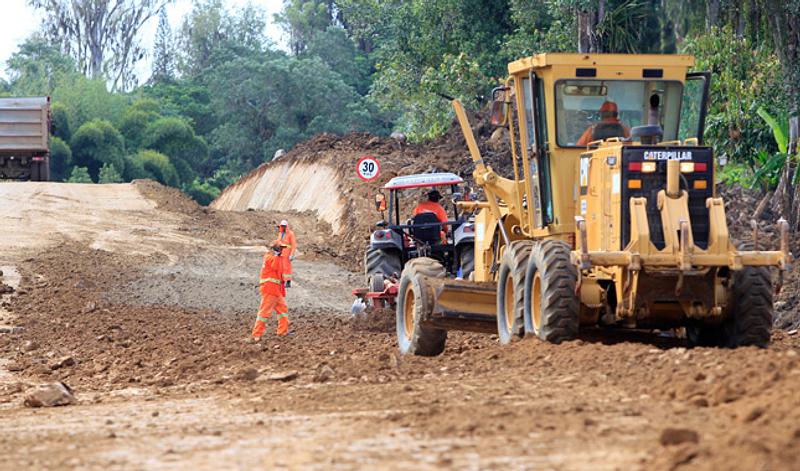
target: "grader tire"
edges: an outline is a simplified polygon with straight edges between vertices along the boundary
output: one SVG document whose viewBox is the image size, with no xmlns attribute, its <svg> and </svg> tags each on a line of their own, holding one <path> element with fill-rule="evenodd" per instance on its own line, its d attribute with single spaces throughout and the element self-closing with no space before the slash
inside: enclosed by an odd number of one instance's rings
<svg viewBox="0 0 800 471">
<path fill-rule="evenodd" d="M 438 261 L 425 257 L 410 260 L 403 270 L 398 291 L 398 300 L 396 310 L 396 329 L 399 348 L 402 354 L 411 354 L 421 356 L 435 356 L 441 354 L 444 350 L 448 331 L 422 325 L 422 321 L 431 311 L 433 307 L 433 292 L 426 278 L 442 278 L 446 277 L 446 271 Z"/>
<path fill-rule="evenodd" d="M 579 330 L 579 316 L 580 302 L 576 294 L 577 270 L 570 258 L 571 247 L 560 241 L 546 240 L 537 243 L 531 254 L 526 273 L 525 292 L 525 323 L 533 334 L 545 341 L 556 344 L 577 338 Z"/>
<path fill-rule="evenodd" d="M 498 274 L 497 298 L 497 309 L 496 314 L 499 340 L 501 344 L 509 344 L 515 336 L 519 337 L 523 335 L 525 276 L 529 257 L 535 242 L 525 240 L 512 242 L 506 250 L 502 258 Z"/>
<path fill-rule="evenodd" d="M 731 301 L 727 318 L 720 325 L 702 325 L 695 324 L 687 327 L 687 336 L 691 346 L 711 346 L 733 348 L 744 346 L 750 346 L 767 347 L 770 341 L 771 331 L 773 320 L 773 292 L 771 278 L 768 268 L 762 267 L 748 266 L 734 273 L 730 290 L 728 296 Z"/>
<path fill-rule="evenodd" d="M 395 273 L 400 273 L 402 269 L 402 264 L 400 256 L 396 251 L 381 249 L 369 248 L 366 253 L 364 262 L 366 282 L 368 286 L 373 286 L 373 275 L 377 274 L 381 274 L 384 278 L 388 278 Z"/>
</svg>

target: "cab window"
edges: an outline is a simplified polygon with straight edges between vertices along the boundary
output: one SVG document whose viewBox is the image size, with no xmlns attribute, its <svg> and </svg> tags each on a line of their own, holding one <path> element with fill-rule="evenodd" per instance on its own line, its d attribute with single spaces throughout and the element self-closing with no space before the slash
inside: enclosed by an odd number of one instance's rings
<svg viewBox="0 0 800 471">
<path fill-rule="evenodd" d="M 583 147 L 590 141 L 612 137 L 627 137 L 631 127 L 647 125 L 652 103 L 658 102 L 654 115 L 664 132 L 663 140 L 677 140 L 683 85 L 679 82 L 632 80 L 563 80 L 556 83 L 556 112 L 557 144 L 562 147 Z"/>
</svg>

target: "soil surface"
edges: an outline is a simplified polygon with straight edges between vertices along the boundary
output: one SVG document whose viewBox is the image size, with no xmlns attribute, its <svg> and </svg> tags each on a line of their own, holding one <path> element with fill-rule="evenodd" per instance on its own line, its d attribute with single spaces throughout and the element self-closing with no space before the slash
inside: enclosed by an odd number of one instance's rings
<svg viewBox="0 0 800 471">
<path fill-rule="evenodd" d="M 11 327 L 0 332 L 0 452 L 2 469 L 215 469 L 226 468 L 327 469 L 556 469 L 561 470 L 794 469 L 800 459 L 800 336 L 796 331 L 776 331 L 769 349 L 687 349 L 680 340 L 651 333 L 586 331 L 579 340 L 554 346 L 529 338 L 501 347 L 493 336 L 451 332 L 444 355 L 432 358 L 398 356 L 389 313 L 370 326 L 350 321 L 350 292 L 362 279 L 325 248 L 325 228 L 312 215 L 259 212 L 227 213 L 198 207 L 172 191 L 146 181 L 130 185 L 0 184 L 1 240 L 12 240 L 0 253 L 4 283 L 14 286 L 14 293 L 0 299 L 0 322 Z M 272 237 L 276 221 L 288 216 L 297 231 L 301 254 L 295 262 L 296 284 L 288 293 L 293 335 L 287 338 L 266 337 L 261 344 L 246 343 L 259 297 L 255 288 L 262 248 Z M 78 404 L 37 410 L 22 406 L 25 395 L 37 384 L 62 381 L 74 389 Z"/>
</svg>

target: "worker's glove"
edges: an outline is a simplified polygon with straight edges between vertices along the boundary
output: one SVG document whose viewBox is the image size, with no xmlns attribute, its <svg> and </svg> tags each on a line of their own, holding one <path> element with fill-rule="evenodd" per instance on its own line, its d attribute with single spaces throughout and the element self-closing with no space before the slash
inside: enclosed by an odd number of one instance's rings
<svg viewBox="0 0 800 471">
<path fill-rule="evenodd" d="M 287 281 L 286 281 L 284 285 L 286 289 L 291 287 L 291 280 Z"/>
<path fill-rule="evenodd" d="M 290 261 L 293 261 L 295 257 L 294 255 L 290 255 L 289 258 Z"/>
</svg>

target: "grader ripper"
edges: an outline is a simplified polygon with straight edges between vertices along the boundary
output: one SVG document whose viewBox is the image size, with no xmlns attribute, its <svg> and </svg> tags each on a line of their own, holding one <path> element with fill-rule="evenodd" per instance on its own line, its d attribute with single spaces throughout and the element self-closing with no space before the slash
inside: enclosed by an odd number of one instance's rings
<svg viewBox="0 0 800 471">
<path fill-rule="evenodd" d="M 462 209 L 475 212 L 475 271 L 470 280 L 447 280 L 440 263 L 425 257 L 408 262 L 401 276 L 397 309 L 397 334 L 401 352 L 435 356 L 443 351 L 448 329 L 496 332 L 502 344 L 526 334 L 554 343 L 576 338 L 580 327 L 597 326 L 655 329 L 684 328 L 690 345 L 725 346 L 768 345 L 773 313 L 771 267 L 778 267 L 781 281 L 789 263 L 788 224 L 780 220 L 781 246 L 777 251 L 759 251 L 756 240 L 736 248 L 730 239 L 723 200 L 715 194 L 713 149 L 703 145 L 703 131 L 710 73 L 688 73 L 695 59 L 682 55 L 542 54 L 509 63 L 509 78 L 493 94 L 493 123 L 507 128 L 512 150 L 513 176 L 501 176 L 484 163 L 460 102 L 452 102 L 474 163 L 474 182 L 482 187 L 487 201 L 458 203 Z"/>
</svg>

